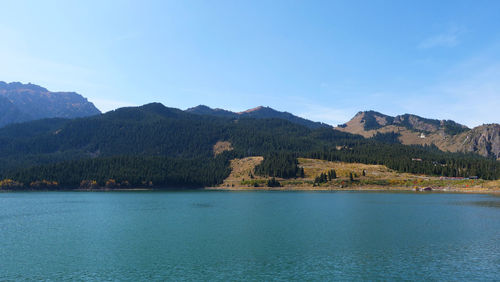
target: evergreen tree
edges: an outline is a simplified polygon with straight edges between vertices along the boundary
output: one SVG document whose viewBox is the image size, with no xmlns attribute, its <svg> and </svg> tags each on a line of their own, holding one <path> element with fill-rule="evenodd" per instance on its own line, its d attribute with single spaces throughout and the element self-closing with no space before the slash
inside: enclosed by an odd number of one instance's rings
<svg viewBox="0 0 500 282">
<path fill-rule="evenodd" d="M 281 187 L 281 183 L 278 181 L 273 177 L 274 178 L 269 179 L 267 182 L 267 186 L 270 187 Z"/>
<path fill-rule="evenodd" d="M 396 143 L 396 135 L 384 135 L 371 139 L 326 128 L 312 129 L 283 120 L 242 118 L 236 122 L 232 119 L 189 114 L 176 109 L 167 108 L 157 104 L 152 104 L 141 107 L 120 109 L 99 116 L 69 120 L 45 120 L 8 126 L 0 129 L 0 181 L 11 180 L 18 184 L 19 189 L 48 189 L 90 187 L 116 187 L 153 186 L 162 188 L 177 187 L 199 187 L 217 185 L 230 173 L 230 159 L 252 156 L 264 156 L 264 160 L 255 170 L 256 175 L 285 178 L 304 177 L 303 169 L 298 166 L 297 158 L 310 158 L 331 161 L 384 165 L 395 171 L 432 175 L 469 177 L 474 176 L 487 180 L 500 178 L 500 161 L 471 154 L 443 152 L 433 145 L 409 146 Z M 232 151 L 214 156 L 214 143 L 225 139 L 231 143 Z M 335 170 L 320 174 L 316 183 L 323 183 L 336 178 Z M 352 171 L 349 178 L 354 179 Z"/>
</svg>

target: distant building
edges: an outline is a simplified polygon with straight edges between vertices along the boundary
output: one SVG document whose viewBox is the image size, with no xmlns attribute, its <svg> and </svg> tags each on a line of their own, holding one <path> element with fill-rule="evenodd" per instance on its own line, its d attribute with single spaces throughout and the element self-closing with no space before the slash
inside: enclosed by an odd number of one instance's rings
<svg viewBox="0 0 500 282">
<path fill-rule="evenodd" d="M 426 138 L 425 134 L 422 132 L 419 137 L 419 138 L 424 139 Z"/>
</svg>

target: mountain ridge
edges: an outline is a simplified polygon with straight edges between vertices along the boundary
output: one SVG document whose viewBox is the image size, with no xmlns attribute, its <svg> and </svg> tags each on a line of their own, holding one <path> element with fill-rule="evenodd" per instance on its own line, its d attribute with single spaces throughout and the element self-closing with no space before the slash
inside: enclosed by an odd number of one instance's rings
<svg viewBox="0 0 500 282">
<path fill-rule="evenodd" d="M 282 112 L 269 107 L 264 106 L 260 106 L 243 111 L 239 112 L 234 112 L 218 108 L 214 109 L 204 105 L 198 105 L 198 106 L 186 109 L 186 112 L 197 114 L 208 115 L 233 118 L 237 119 L 242 118 L 256 118 L 260 119 L 265 118 L 277 118 L 287 120 L 297 124 L 303 125 L 311 129 L 326 127 L 333 127 L 329 125 L 321 122 L 317 122 L 306 119 L 292 114 L 288 112 Z"/>
<path fill-rule="evenodd" d="M 491 124 L 485 124 L 472 128 L 466 126 L 455 122 L 451 120 L 444 120 L 430 119 L 411 114 L 398 115 L 394 117 L 390 116 L 374 111 L 360 111 L 348 122 L 337 127 L 338 130 L 350 133 L 362 135 L 366 138 L 372 137 L 376 134 L 395 133 L 399 134 L 399 140 L 406 145 L 435 145 L 440 149 L 444 151 L 457 152 L 471 152 L 479 154 L 483 156 L 500 159 L 500 125 L 495 123 Z"/>
<path fill-rule="evenodd" d="M 17 123 L 46 118 L 72 118 L 89 116 L 101 113 L 94 105 L 81 95 L 75 92 L 52 92 L 43 87 L 31 83 L 25 84 L 18 82 L 7 83 L 0 80 L 0 127 L 13 123 Z"/>
<path fill-rule="evenodd" d="M 228 118 L 194 114 L 179 109 L 167 107 L 159 103 L 151 103 L 138 107 L 125 107 L 99 115 L 73 119 L 46 119 L 11 125 L 0 129 L 0 175 L 5 187 L 23 187 L 27 189 L 85 188 L 97 186 L 104 187 L 114 187 L 115 183 L 128 187 L 204 187 L 221 184 L 231 171 L 230 161 L 236 158 L 263 156 L 263 161 L 255 171 L 262 175 L 289 178 L 301 177 L 297 163 L 297 157 L 353 163 L 382 164 L 395 171 L 430 175 L 456 177 L 478 177 L 486 180 L 500 177 L 500 162 L 477 155 L 450 153 L 443 152 L 432 146 L 408 146 L 360 136 L 325 127 L 314 129 L 282 119 L 244 118 L 236 120 Z M 216 146 L 222 143 L 226 145 L 219 153 L 215 153 Z"/>
<path fill-rule="evenodd" d="M 375 111 L 360 111 L 348 122 L 335 128 L 344 132 L 361 135 L 367 139 L 378 134 L 392 133 L 397 135 L 390 137 L 406 145 L 436 145 L 440 150 L 454 152 L 470 152 L 500 160 L 500 124 L 485 124 L 471 129 L 466 126 L 450 120 L 441 120 L 425 118 L 414 114 L 406 114 L 391 116 Z M 8 83 L 0 81 L 0 127 L 14 123 L 19 123 L 47 118 L 73 118 L 97 115 L 101 112 L 88 100 L 76 92 L 52 92 L 41 86 L 35 84 L 15 82 Z M 183 110 L 170 108 L 169 114 L 180 115 L 184 113 L 228 118 L 237 120 L 245 118 L 265 119 L 272 118 L 285 120 L 311 129 L 324 128 L 334 128 L 327 124 L 313 121 L 297 116 L 285 111 L 279 111 L 266 106 L 260 106 L 239 112 L 235 112 L 219 108 L 212 108 L 202 105 Z M 141 106 L 151 112 L 164 112 L 166 107 L 159 103 L 151 103 Z M 114 115 L 127 116 L 127 108 L 112 111 Z M 142 114 L 148 114 L 139 111 L 134 114 L 136 118 Z"/>
</svg>

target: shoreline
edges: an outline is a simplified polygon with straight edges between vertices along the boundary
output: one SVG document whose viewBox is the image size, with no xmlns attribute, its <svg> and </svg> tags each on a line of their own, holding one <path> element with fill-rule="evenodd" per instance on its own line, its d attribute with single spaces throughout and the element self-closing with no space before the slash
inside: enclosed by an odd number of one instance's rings
<svg viewBox="0 0 500 282">
<path fill-rule="evenodd" d="M 205 187 L 204 190 L 211 191 L 300 191 L 305 192 L 309 191 L 313 192 L 336 191 L 357 192 L 355 191 L 364 192 L 403 192 L 426 193 L 454 193 L 477 194 L 500 194 L 500 188 L 491 189 L 485 188 L 462 188 L 440 187 L 432 187 L 432 190 L 426 191 L 421 190 L 419 191 L 414 188 L 398 186 L 383 187 L 379 186 L 363 186 L 342 188 L 336 187 L 301 187 L 293 186 L 271 187 L 258 187 L 237 186 L 233 187 Z"/>
<path fill-rule="evenodd" d="M 331 187 L 327 186 L 323 187 L 286 186 L 278 187 L 260 187 L 236 186 L 234 187 L 203 187 L 195 188 L 191 187 L 186 189 L 156 188 L 146 188 L 138 187 L 134 188 L 104 189 L 69 189 L 53 190 L 49 189 L 45 190 L 4 190 L 0 189 L 0 193 L 31 192 L 152 192 L 185 191 L 225 191 L 229 192 L 248 191 L 279 191 L 288 192 L 292 191 L 303 192 L 326 192 L 330 191 L 335 192 L 399 192 L 430 193 L 452 193 L 475 194 L 500 194 L 500 188 L 462 188 L 440 187 L 434 187 L 429 191 L 417 190 L 413 188 L 401 186 L 390 186 L 386 187 L 382 186 L 362 186 L 341 188 L 339 187 Z"/>
</svg>

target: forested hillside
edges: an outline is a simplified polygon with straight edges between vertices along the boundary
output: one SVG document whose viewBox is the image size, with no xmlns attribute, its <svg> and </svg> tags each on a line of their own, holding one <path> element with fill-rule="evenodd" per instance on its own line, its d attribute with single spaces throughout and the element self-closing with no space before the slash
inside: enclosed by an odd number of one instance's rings
<svg viewBox="0 0 500 282">
<path fill-rule="evenodd" d="M 287 112 L 281 112 L 276 110 L 269 107 L 260 106 L 255 108 L 249 109 L 245 111 L 239 112 L 233 112 L 222 109 L 213 109 L 204 105 L 200 105 L 195 107 L 187 109 L 186 112 L 195 114 L 216 116 L 221 117 L 227 117 L 235 119 L 246 118 L 266 119 L 271 118 L 276 118 L 286 120 L 296 124 L 302 125 L 312 129 L 318 129 L 316 128 L 326 127 L 331 128 L 331 126 L 320 122 L 316 122 L 299 117 Z"/>
<path fill-rule="evenodd" d="M 371 139 L 327 128 L 312 129 L 283 119 L 262 119 L 244 118 L 236 119 L 208 115 L 192 114 L 155 103 L 137 107 L 123 108 L 97 116 L 69 120 L 65 119 L 50 119 L 8 126 L 0 130 L 0 179 L 4 179 L 4 189 L 25 188 L 38 189 L 49 188 L 128 187 L 152 186 L 157 187 L 200 187 L 220 184 L 229 173 L 229 160 L 237 157 L 264 156 L 265 160 L 258 169 L 259 174 L 286 177 L 301 177 L 297 167 L 296 157 L 304 157 L 371 164 L 383 164 L 397 171 L 450 176 L 476 176 L 486 179 L 497 179 L 500 175 L 499 161 L 469 154 L 445 153 L 432 146 L 408 146 L 397 143 L 394 136 L 380 136 Z M 214 145 L 220 141 L 230 142 L 232 150 L 214 156 Z"/>
</svg>

